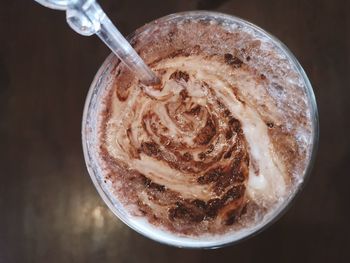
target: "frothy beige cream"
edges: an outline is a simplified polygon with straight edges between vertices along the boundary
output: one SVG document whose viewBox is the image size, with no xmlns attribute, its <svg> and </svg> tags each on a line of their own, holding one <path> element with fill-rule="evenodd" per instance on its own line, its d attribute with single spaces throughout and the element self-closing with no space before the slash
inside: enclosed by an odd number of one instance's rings
<svg viewBox="0 0 350 263">
<path fill-rule="evenodd" d="M 114 69 L 115 78 L 105 98 L 105 103 L 101 112 L 100 148 L 101 162 L 114 193 L 132 215 L 146 218 L 151 223 L 176 234 L 195 235 L 223 233 L 251 226 L 274 209 L 293 192 L 302 179 L 311 150 L 311 127 L 310 112 L 301 78 L 281 53 L 267 41 L 239 28 L 229 31 L 215 23 L 187 22 L 162 25 L 162 30 L 152 32 L 152 39 L 142 34 L 134 39 L 134 45 L 161 79 L 161 84 L 157 86 L 145 86 L 138 82 L 128 70 L 119 64 Z M 222 41 L 221 45 L 215 43 L 218 39 Z"/>
</svg>

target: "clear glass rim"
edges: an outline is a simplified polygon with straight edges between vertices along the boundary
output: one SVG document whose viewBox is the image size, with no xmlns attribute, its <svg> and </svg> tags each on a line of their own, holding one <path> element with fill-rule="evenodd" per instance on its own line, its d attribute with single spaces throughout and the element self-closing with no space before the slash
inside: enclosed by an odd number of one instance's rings
<svg viewBox="0 0 350 263">
<path fill-rule="evenodd" d="M 82 143 L 85 162 L 91 179 L 95 187 L 105 203 L 114 214 L 125 224 L 142 235 L 161 243 L 173 246 L 187 248 L 216 248 L 234 244 L 254 236 L 267 228 L 280 218 L 288 209 L 295 200 L 297 196 L 303 188 L 308 180 L 313 166 L 318 147 L 319 133 L 319 123 L 317 106 L 315 96 L 310 82 L 303 68 L 290 50 L 279 40 L 271 34 L 248 21 L 242 19 L 235 16 L 217 12 L 201 11 L 190 11 L 171 14 L 157 19 L 139 28 L 127 37 L 131 40 L 133 36 L 145 31 L 153 26 L 156 21 L 163 21 L 172 20 L 176 18 L 188 18 L 208 16 L 212 19 L 217 19 L 226 20 L 246 25 L 256 31 L 268 38 L 279 48 L 282 50 L 301 75 L 305 84 L 305 89 L 311 109 L 312 131 L 312 152 L 302 181 L 297 188 L 284 203 L 279 206 L 265 223 L 246 235 L 235 239 L 233 234 L 231 240 L 222 242 L 218 241 L 214 242 L 208 241 L 203 242 L 199 239 L 194 239 L 188 242 L 182 241 L 171 240 L 157 236 L 152 235 L 150 232 L 146 232 L 115 207 L 111 199 L 102 187 L 97 178 L 97 173 L 91 165 L 92 160 L 87 143 L 87 119 L 91 104 L 93 93 L 97 91 L 98 85 L 106 70 L 108 65 L 112 63 L 115 58 L 114 54 L 110 54 L 103 63 L 96 74 L 88 92 L 85 102 L 82 121 Z"/>
</svg>

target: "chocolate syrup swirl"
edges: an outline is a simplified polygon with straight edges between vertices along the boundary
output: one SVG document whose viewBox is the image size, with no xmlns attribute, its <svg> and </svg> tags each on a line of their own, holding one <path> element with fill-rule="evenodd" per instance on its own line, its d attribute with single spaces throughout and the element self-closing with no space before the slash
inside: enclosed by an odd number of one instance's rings
<svg viewBox="0 0 350 263">
<path fill-rule="evenodd" d="M 282 84 L 275 84 L 267 71 L 260 71 L 250 62 L 255 59 L 252 51 L 260 45 L 250 40 L 251 50 L 212 52 L 209 48 L 188 44 L 187 48 L 175 48 L 165 56 L 160 46 L 153 51 L 161 57 L 151 59 L 151 66 L 162 81 L 158 86 L 145 86 L 138 82 L 128 70 L 121 65 L 117 65 L 114 71 L 115 77 L 112 87 L 106 97 L 101 123 L 100 153 L 106 172 L 106 178 L 111 184 L 115 194 L 133 215 L 145 217 L 151 223 L 179 234 L 190 235 L 200 235 L 204 233 L 221 233 L 237 227 L 243 227 L 250 221 L 246 218 L 257 218 L 258 213 L 262 214 L 286 196 L 292 183 L 295 168 L 289 162 L 303 159 L 301 148 L 296 143 L 294 130 L 286 128 L 287 118 L 293 119 L 295 123 L 304 123 L 303 129 L 307 130 L 307 115 L 296 118 L 292 110 L 279 111 L 278 94 L 284 92 Z M 177 38 L 184 37 L 177 31 L 170 28 L 171 36 L 171 43 L 176 43 Z M 197 33 L 209 26 L 204 24 L 194 24 L 198 27 Z M 214 27 L 216 34 L 222 33 L 219 29 Z M 164 38 L 168 36 L 160 35 L 157 40 Z M 233 39 L 239 35 L 232 35 Z"/>
</svg>

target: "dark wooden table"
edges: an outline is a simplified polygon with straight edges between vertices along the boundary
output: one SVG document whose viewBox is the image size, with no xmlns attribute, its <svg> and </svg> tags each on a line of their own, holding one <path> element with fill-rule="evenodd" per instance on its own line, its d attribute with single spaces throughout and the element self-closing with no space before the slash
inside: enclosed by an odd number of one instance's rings
<svg viewBox="0 0 350 263">
<path fill-rule="evenodd" d="M 109 51 L 95 36 L 89 38 L 77 35 L 66 25 L 64 13 L 44 8 L 31 1 L 10 0 L 1 4 L 0 11 L 0 190 L 0 262 L 200 262 L 350 262 L 350 95 L 350 3 L 345 0 L 321 0 L 317 1 L 293 0 L 234 0 L 230 1 L 190 0 L 167 1 L 161 0 L 136 1 L 132 0 L 108 0 L 100 1 L 106 11 L 124 34 L 128 34 L 141 25 L 158 17 L 174 12 L 197 9 L 211 9 L 239 16 L 259 25 L 281 39 L 295 54 L 305 69 L 313 84 L 319 108 L 321 133 L 318 156 L 310 180 L 293 206 L 278 222 L 259 235 L 236 245 L 216 250 L 190 250 L 174 248 L 156 243 L 141 236 L 124 225 L 109 212 L 94 188 L 86 170 L 82 154 L 80 130 L 83 105 L 86 94 L 93 77 Z"/>
</svg>

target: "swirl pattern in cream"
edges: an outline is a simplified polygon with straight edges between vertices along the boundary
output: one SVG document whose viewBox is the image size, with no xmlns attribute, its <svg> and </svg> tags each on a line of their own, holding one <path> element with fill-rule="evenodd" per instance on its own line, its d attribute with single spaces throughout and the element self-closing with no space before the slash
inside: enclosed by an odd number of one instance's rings
<svg viewBox="0 0 350 263">
<path fill-rule="evenodd" d="M 288 128 L 286 123 L 302 123 L 301 129 L 307 136 L 308 122 L 307 115 L 301 115 L 292 108 L 281 109 L 283 87 L 273 81 L 268 73 L 263 73 L 250 65 L 250 55 L 244 57 L 230 53 L 215 53 L 209 55 L 194 44 L 187 51 L 175 52 L 151 63 L 153 69 L 161 79 L 161 85 L 154 87 L 142 86 L 125 68 L 116 65 L 114 86 L 110 90 L 106 99 L 101 126 L 100 151 L 108 179 L 112 184 L 116 195 L 134 215 L 146 217 L 149 222 L 176 233 L 188 235 L 199 235 L 205 233 L 220 233 L 236 228 L 242 228 L 257 220 L 272 207 L 286 198 L 291 191 L 297 168 L 293 165 L 293 161 L 300 161 L 301 171 L 306 167 L 300 160 L 305 160 L 307 154 L 298 141 L 297 134 L 300 130 Z M 298 86 L 290 81 L 285 86 Z M 294 92 L 283 96 L 292 96 Z"/>
</svg>

